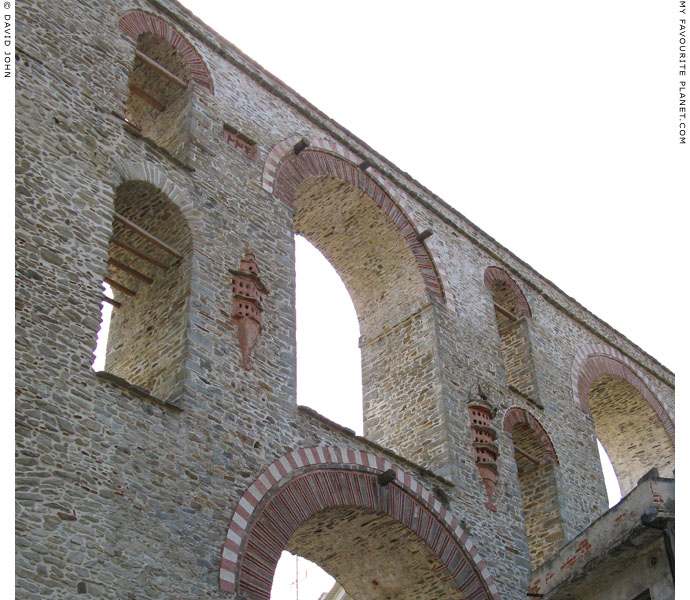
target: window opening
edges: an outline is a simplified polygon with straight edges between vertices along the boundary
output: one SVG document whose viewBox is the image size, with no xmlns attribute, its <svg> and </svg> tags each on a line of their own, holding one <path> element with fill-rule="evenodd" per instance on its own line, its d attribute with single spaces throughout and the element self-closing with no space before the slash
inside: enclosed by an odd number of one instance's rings
<svg viewBox="0 0 690 600">
<path fill-rule="evenodd" d="M 146 390 L 156 397 L 168 401 L 175 401 L 182 394 L 186 337 L 186 307 L 188 300 L 189 265 L 186 259 L 192 241 L 189 229 L 178 208 L 159 190 L 150 184 L 142 182 L 127 182 L 117 189 L 107 268 L 103 281 L 109 291 L 104 296 L 103 323 L 96 351 L 97 357 L 93 369 L 104 370 Z M 106 303 L 110 313 L 110 323 L 106 323 Z"/>
<path fill-rule="evenodd" d="M 141 131 L 142 135 L 149 138 L 172 154 L 180 158 L 184 157 L 191 126 L 189 115 L 191 102 L 188 70 L 179 54 L 168 41 L 147 31 L 138 37 L 134 63 L 128 82 L 129 94 L 126 110 L 126 117 L 129 123 Z"/>
</svg>

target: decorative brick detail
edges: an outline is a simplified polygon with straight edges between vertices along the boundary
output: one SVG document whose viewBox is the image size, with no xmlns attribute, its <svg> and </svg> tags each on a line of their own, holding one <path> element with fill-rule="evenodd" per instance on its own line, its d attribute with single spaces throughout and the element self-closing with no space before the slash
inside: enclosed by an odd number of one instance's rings
<svg viewBox="0 0 690 600">
<path fill-rule="evenodd" d="M 274 147 L 267 158 L 262 177 L 263 188 L 289 204 L 293 204 L 294 195 L 300 184 L 308 178 L 329 175 L 346 182 L 367 194 L 388 217 L 404 238 L 415 259 L 426 289 L 430 295 L 445 303 L 448 308 L 454 309 L 445 290 L 450 288 L 445 282 L 445 272 L 437 268 L 438 258 L 417 237 L 420 227 L 401 209 L 401 199 L 389 184 L 385 183 L 381 176 L 371 168 L 365 173 L 357 166 L 361 159 L 338 144 L 320 139 L 309 139 L 310 146 L 295 156 L 293 151 L 294 145 L 301 140 L 302 136 L 294 135 Z"/>
<path fill-rule="evenodd" d="M 429 490 L 399 467 L 383 457 L 350 448 L 320 446 L 295 450 L 275 461 L 261 474 L 242 496 L 231 519 L 221 558 L 220 585 L 224 591 L 240 595 L 248 600 L 269 600 L 275 564 L 293 533 L 313 515 L 333 508 L 351 506 L 386 514 L 418 535 L 446 567 L 458 585 L 465 600 L 498 599 L 498 592 L 485 564 L 469 536 Z M 386 487 L 387 494 L 381 492 L 377 476 L 390 469 L 395 472 L 395 480 Z"/>
<path fill-rule="evenodd" d="M 188 69 L 191 79 L 208 91 L 213 94 L 213 83 L 209 72 L 203 60 L 195 48 L 167 22 L 153 14 L 138 10 L 131 10 L 124 13 L 119 20 L 119 27 L 136 41 L 141 34 L 148 32 L 167 40 L 178 53 Z"/>
<path fill-rule="evenodd" d="M 554 459 L 555 464 L 560 464 L 554 447 L 550 438 L 538 420 L 525 410 L 518 407 L 511 407 L 506 411 L 503 422 L 503 429 L 506 434 L 512 437 L 513 428 L 519 423 L 524 424 L 534 432 L 540 440 L 547 454 Z"/>
<path fill-rule="evenodd" d="M 487 288 L 493 291 L 495 283 L 502 282 L 506 284 L 516 295 L 518 304 L 517 310 L 520 315 L 524 315 L 531 318 L 532 316 L 528 302 L 517 283 L 501 268 L 493 266 L 489 266 L 485 271 L 484 276 L 484 282 Z"/>
<path fill-rule="evenodd" d="M 251 369 L 249 358 L 262 330 L 263 296 L 269 293 L 259 278 L 259 270 L 253 253 L 247 252 L 241 261 L 239 270 L 229 270 L 233 277 L 232 281 L 233 289 L 233 307 L 231 321 L 239 327 L 237 333 L 242 356 L 242 366 L 246 371 Z"/>
<path fill-rule="evenodd" d="M 603 375 L 611 375 L 619 377 L 627 381 L 639 391 L 653 409 L 674 443 L 675 441 L 675 429 L 670 410 L 662 405 L 653 389 L 652 383 L 631 361 L 617 350 L 604 344 L 589 344 L 581 347 L 574 357 L 571 369 L 571 381 L 575 403 L 583 412 L 590 413 L 589 392 L 595 379 Z"/>
<path fill-rule="evenodd" d="M 475 462 L 486 488 L 488 498 L 486 505 L 492 512 L 497 510 L 493 502 L 493 494 L 498 478 L 497 458 L 499 454 L 498 447 L 495 442 L 497 436 L 495 428 L 491 425 L 494 414 L 493 409 L 486 403 L 473 400 L 468 406 L 471 421 L 470 425 L 475 456 Z"/>
<path fill-rule="evenodd" d="M 244 154 L 253 160 L 257 159 L 258 153 L 258 147 L 257 143 L 249 138 L 237 129 L 225 124 L 223 128 L 222 134 L 224 141 Z"/>
</svg>

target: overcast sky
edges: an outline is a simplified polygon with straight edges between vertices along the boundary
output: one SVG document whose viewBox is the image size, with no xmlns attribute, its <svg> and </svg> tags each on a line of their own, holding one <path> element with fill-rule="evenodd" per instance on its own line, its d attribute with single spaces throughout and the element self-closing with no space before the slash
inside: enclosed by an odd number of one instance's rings
<svg viewBox="0 0 690 600">
<path fill-rule="evenodd" d="M 184 4 L 250 57 L 440 197 L 563 290 L 672 370 L 684 367 L 681 345 L 689 308 L 681 305 L 687 272 L 686 215 L 690 153 L 679 142 L 679 2 L 584 1 L 558 4 L 552 1 L 428 2 L 226 2 L 185 0 Z M 299 273 L 315 269 L 307 258 L 298 265 L 298 309 L 310 284 Z M 298 317 L 298 346 L 306 350 L 305 330 L 322 328 Z M 356 361 L 353 374 L 340 387 L 349 398 L 359 386 Z M 305 398 L 326 388 L 316 381 L 313 393 L 300 389 L 300 403 L 314 404 Z M 304 385 L 305 360 L 300 356 L 300 385 Z M 331 383 L 343 373 L 323 373 Z M 339 318 L 346 331 L 354 326 Z M 349 309 L 335 308 L 336 316 Z"/>
<path fill-rule="evenodd" d="M 690 199 L 687 187 L 690 155 L 678 142 L 678 32 L 677 3 L 639 3 L 614 0 L 571 3 L 494 1 L 490 2 L 223 2 L 186 0 L 185 4 L 231 42 L 319 108 L 430 189 L 570 295 L 672 369 L 679 368 L 678 346 L 671 335 L 679 322 L 676 300 L 680 266 L 681 206 Z"/>
</svg>

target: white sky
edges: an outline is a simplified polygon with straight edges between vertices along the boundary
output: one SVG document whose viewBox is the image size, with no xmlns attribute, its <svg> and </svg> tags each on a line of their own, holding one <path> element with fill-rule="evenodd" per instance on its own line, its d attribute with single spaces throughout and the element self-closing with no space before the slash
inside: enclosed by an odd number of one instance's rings
<svg viewBox="0 0 690 600">
<path fill-rule="evenodd" d="M 687 272 L 679 257 L 688 258 L 685 231 L 690 161 L 688 147 L 679 145 L 678 124 L 678 2 L 582 1 L 574 3 L 496 1 L 488 2 L 361 2 L 226 2 L 185 0 L 184 4 L 241 50 L 440 197 L 562 289 L 671 369 L 682 368 L 681 343 L 686 311 L 679 306 Z M 348 375 L 343 364 L 329 372 L 332 356 L 323 346 L 333 334 L 325 327 L 330 321 L 347 331 L 356 345 L 356 321 L 349 300 L 310 301 L 309 283 L 299 272 L 315 270 L 306 243 L 298 245 L 298 296 L 299 400 L 340 422 L 360 431 L 358 356 L 351 355 Z M 338 301 L 330 317 L 322 314 L 323 305 Z M 328 273 L 320 271 L 316 280 L 321 284 Z M 288 591 L 273 598 L 295 598 Z M 310 346 L 315 359 L 305 358 Z M 310 327 L 323 338 L 311 337 Z"/>
</svg>

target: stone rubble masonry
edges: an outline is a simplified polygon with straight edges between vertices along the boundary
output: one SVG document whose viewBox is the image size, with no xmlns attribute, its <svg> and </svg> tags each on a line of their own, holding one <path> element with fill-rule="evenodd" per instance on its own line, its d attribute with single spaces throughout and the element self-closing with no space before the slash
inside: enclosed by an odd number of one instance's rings
<svg viewBox="0 0 690 600">
<path fill-rule="evenodd" d="M 273 77 L 172 0 L 110 0 L 88 3 L 29 1 L 18 5 L 18 61 L 16 99 L 16 598 L 233 598 L 220 587 L 221 557 L 230 521 L 243 495 L 271 464 L 303 448 L 333 447 L 377 455 L 411 474 L 461 527 L 470 556 L 481 555 L 481 594 L 522 600 L 529 584 L 531 534 L 523 513 L 520 466 L 511 436 L 497 426 L 498 478 L 493 495 L 496 513 L 486 508 L 486 489 L 476 467 L 467 401 L 480 383 L 494 410 L 497 425 L 516 407 L 538 420 L 558 456 L 548 480 L 557 493 L 534 498 L 549 508 L 566 544 L 606 510 L 607 502 L 594 434 L 621 423 L 634 448 L 610 435 L 630 476 L 656 465 L 666 474 L 673 472 L 674 374 L 601 321 L 425 188 Z M 296 406 L 295 277 L 294 233 L 304 234 L 330 259 L 351 293 L 360 321 L 366 440 Z M 148 222 L 163 240 L 177 246 L 184 258 L 164 274 L 129 257 L 154 283 L 126 280 L 138 291 L 135 298 L 121 296 L 106 376 L 97 376 L 91 368 L 99 323 L 103 278 L 115 274 L 108 258 L 125 256 L 111 246 L 115 209 Z M 365 546 L 367 541 L 339 522 L 368 523 L 377 533 L 366 550 L 381 560 L 382 539 L 403 540 L 420 563 L 403 567 L 417 573 L 424 562 L 449 577 L 447 563 L 393 520 L 349 506 L 328 510 L 318 524 L 305 522 L 287 545 L 328 563 L 318 544 L 319 529 L 334 530 Z M 516 283 L 528 306 L 529 370 L 538 398 L 528 398 L 507 380 L 492 291 L 485 283 L 487 268 L 503 271 Z M 248 371 L 241 368 L 241 353 L 232 321 L 232 275 L 248 248 L 254 253 L 269 294 L 263 301 L 262 328 Z M 130 76 L 165 101 L 169 92 L 175 97 L 164 120 L 139 123 L 128 109 Z M 327 165 L 298 180 L 285 199 L 275 195 L 286 165 L 297 162 L 291 149 L 302 137 L 310 140 L 299 165 Z M 139 45 L 189 82 L 182 95 L 134 60 Z M 255 160 L 228 144 L 222 132 L 226 122 L 257 144 Z M 380 587 L 367 570 L 361 590 L 374 599 L 404 565 L 391 560 Z M 633 420 L 615 420 L 621 409 L 638 412 Z M 625 400 L 621 381 L 639 392 Z M 352 582 L 358 575 L 345 570 L 340 577 Z M 439 594 L 455 588 L 446 579 Z M 335 548 L 332 536 L 323 547 Z"/>
</svg>

